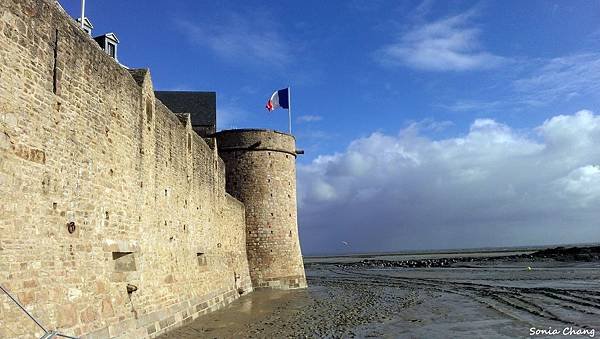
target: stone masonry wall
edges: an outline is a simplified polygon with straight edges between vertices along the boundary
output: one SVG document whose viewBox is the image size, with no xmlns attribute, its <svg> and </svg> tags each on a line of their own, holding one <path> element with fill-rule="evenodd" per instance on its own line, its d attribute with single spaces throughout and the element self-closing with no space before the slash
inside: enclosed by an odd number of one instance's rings
<svg viewBox="0 0 600 339">
<path fill-rule="evenodd" d="M 295 161 L 296 157 L 295 140 L 293 136 L 275 131 L 246 129 L 244 130 L 230 130 L 217 133 L 217 146 L 219 154 L 226 164 L 226 187 L 228 192 L 245 204 L 247 229 L 246 228 L 247 250 L 251 278 L 255 287 L 287 288 L 299 288 L 306 287 L 306 282 L 298 235 L 297 217 Z"/>
<path fill-rule="evenodd" d="M 0 194 L 0 284 L 7 288 L 49 329 L 58 329 L 66 334 L 96 338 L 116 337 L 135 338 L 152 337 L 223 305 L 252 290 L 247 261 L 244 206 L 225 192 L 224 163 L 191 128 L 189 117 L 172 113 L 154 97 L 150 75 L 148 71 L 134 71 L 135 78 L 102 51 L 93 40 L 77 27 L 76 23 L 50 0 L 11 0 L 0 2 Z M 0 338 L 39 338 L 42 333 L 4 294 L 0 294 Z M 127 284 L 138 287 L 132 294 L 127 292 Z"/>
</svg>

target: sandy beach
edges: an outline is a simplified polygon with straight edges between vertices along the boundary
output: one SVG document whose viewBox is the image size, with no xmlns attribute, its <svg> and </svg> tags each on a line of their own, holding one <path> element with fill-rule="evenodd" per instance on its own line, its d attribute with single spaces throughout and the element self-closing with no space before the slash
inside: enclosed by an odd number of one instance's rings
<svg viewBox="0 0 600 339">
<path fill-rule="evenodd" d="M 500 252 L 467 256 L 429 255 L 423 258 L 395 256 L 393 261 L 367 257 L 306 259 L 306 271 L 310 286 L 307 290 L 285 291 L 259 290 L 241 298 L 225 308 L 202 317 L 160 338 L 209 338 L 354 337 L 358 338 L 377 337 L 389 338 L 408 337 L 529 337 L 531 333 L 543 338 L 569 334 L 573 337 L 593 337 L 600 334 L 600 263 L 593 255 L 573 260 L 571 256 L 556 256 L 550 255 L 530 256 L 530 252 L 512 253 Z M 429 266 L 449 261 L 449 266 L 433 267 L 386 267 L 407 265 L 416 262 Z"/>
</svg>

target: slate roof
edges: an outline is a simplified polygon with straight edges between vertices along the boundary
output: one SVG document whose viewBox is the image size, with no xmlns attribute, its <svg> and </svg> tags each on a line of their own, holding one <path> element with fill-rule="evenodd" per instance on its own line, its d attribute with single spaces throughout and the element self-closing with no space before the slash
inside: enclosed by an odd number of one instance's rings
<svg viewBox="0 0 600 339">
<path fill-rule="evenodd" d="M 192 126 L 216 126 L 216 92 L 168 91 L 155 91 L 155 96 L 158 99 L 174 113 L 189 113 L 191 116 L 191 120 Z"/>
</svg>

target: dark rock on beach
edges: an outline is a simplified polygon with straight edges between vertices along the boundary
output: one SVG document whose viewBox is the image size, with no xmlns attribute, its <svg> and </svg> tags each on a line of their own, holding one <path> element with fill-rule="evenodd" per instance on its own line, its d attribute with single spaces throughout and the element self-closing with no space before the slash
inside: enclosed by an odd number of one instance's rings
<svg viewBox="0 0 600 339">
<path fill-rule="evenodd" d="M 532 252 L 531 256 L 537 258 L 548 258 L 560 261 L 596 261 L 600 260 L 600 246 L 595 246 L 591 247 L 559 247 L 541 250 L 533 253 Z"/>
<path fill-rule="evenodd" d="M 393 260 L 365 259 L 361 261 L 348 263 L 339 263 L 336 267 L 347 268 L 351 267 L 370 268 L 436 268 L 451 267 L 457 264 L 470 263 L 478 263 L 501 260 L 506 262 L 527 260 L 546 259 L 551 259 L 564 262 L 579 261 L 589 262 L 596 261 L 600 261 L 600 246 L 594 246 L 592 247 L 559 247 L 540 250 L 532 253 L 524 254 L 489 257 L 482 256 L 478 257 L 463 256 L 463 257 L 440 258 L 405 260 Z"/>
</svg>

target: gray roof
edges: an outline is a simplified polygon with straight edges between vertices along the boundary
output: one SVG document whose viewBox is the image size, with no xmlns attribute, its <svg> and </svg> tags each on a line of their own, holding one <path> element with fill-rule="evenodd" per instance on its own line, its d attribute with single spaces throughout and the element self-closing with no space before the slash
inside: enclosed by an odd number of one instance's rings
<svg viewBox="0 0 600 339">
<path fill-rule="evenodd" d="M 216 92 L 198 92 L 176 91 L 155 91 L 155 96 L 158 99 L 174 113 L 189 113 L 191 116 L 191 120 L 192 126 L 216 126 Z"/>
</svg>

